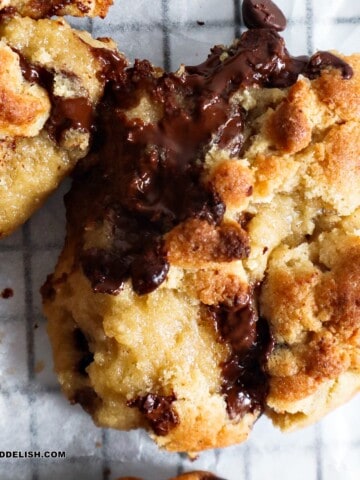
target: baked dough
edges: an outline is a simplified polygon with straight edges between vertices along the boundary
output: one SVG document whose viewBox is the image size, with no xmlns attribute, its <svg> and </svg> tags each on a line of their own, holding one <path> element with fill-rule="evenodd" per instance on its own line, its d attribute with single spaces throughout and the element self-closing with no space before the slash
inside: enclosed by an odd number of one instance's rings
<svg viewBox="0 0 360 480">
<path fill-rule="evenodd" d="M 108 11 L 109 7 L 113 4 L 113 0 L 40 0 L 0 0 L 0 11 L 10 12 L 8 11 L 16 12 L 22 16 L 25 16 L 33 18 L 40 18 L 49 17 L 55 15 L 65 15 L 94 17 L 96 16 L 105 17 Z"/>
<path fill-rule="evenodd" d="M 160 446 L 172 451 L 198 452 L 207 448 L 222 447 L 245 440 L 258 416 L 265 411 L 284 429 L 311 423 L 354 394 L 360 387 L 359 322 L 360 205 L 359 54 L 347 58 L 321 51 L 310 59 L 290 57 L 279 34 L 267 26 L 247 32 L 229 48 L 215 47 L 207 61 L 197 67 L 182 67 L 173 75 L 138 60 L 107 92 L 98 110 L 102 144 L 82 163 L 67 199 L 67 240 L 54 274 L 49 277 L 42 290 L 56 370 L 63 390 L 72 403 L 80 403 L 100 426 L 127 429 L 145 427 Z"/>
<path fill-rule="evenodd" d="M 43 202 L 47 197 L 72 170 L 78 160 L 87 154 L 91 141 L 91 129 L 96 105 L 102 95 L 106 79 L 101 75 L 104 69 L 104 63 L 99 52 L 116 52 L 115 45 L 110 41 L 95 41 L 88 33 L 74 30 L 63 20 L 38 20 L 11 16 L 3 17 L 0 23 L 0 217 L 0 237 L 7 235 L 24 222 Z"/>
</svg>

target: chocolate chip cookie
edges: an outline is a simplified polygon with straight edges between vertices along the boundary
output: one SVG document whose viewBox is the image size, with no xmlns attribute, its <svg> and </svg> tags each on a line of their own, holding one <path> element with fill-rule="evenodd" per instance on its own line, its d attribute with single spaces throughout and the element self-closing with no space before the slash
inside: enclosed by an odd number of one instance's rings
<svg viewBox="0 0 360 480">
<path fill-rule="evenodd" d="M 62 388 L 72 403 L 81 403 L 98 425 L 123 429 L 146 428 L 159 445 L 171 451 L 194 452 L 244 441 L 259 416 L 266 411 L 284 429 L 312 422 L 360 389 L 358 277 L 360 200 L 359 55 L 345 56 L 321 51 L 310 57 L 291 57 L 279 32 L 285 25 L 271 2 L 244 2 L 244 17 L 250 29 L 229 47 L 215 46 L 203 64 L 182 67 L 175 73 L 167 73 L 145 61 L 137 61 L 108 82 L 103 99 L 97 107 L 99 139 L 91 154 L 80 163 L 67 202 L 67 240 L 58 265 L 42 289 L 56 369 Z"/>
</svg>

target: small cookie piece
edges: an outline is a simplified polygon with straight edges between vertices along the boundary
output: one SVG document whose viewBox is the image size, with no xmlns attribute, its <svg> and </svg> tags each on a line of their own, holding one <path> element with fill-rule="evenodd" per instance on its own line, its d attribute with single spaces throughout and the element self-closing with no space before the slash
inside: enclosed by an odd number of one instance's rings
<svg viewBox="0 0 360 480">
<path fill-rule="evenodd" d="M 349 179 L 359 185 L 359 122 L 356 105 L 349 114 L 342 102 L 347 97 L 359 102 L 359 56 L 343 58 L 322 51 L 309 59 L 291 57 L 276 29 L 257 27 L 246 32 L 228 48 L 217 46 L 204 63 L 168 74 L 144 61 L 138 61 L 108 86 L 98 109 L 101 142 L 91 156 L 83 160 L 67 199 L 67 240 L 54 274 L 49 277 L 42 290 L 56 370 L 63 390 L 72 403 L 81 403 L 98 425 L 123 429 L 145 427 L 160 446 L 172 451 L 198 452 L 207 448 L 221 447 L 244 440 L 268 403 L 274 411 L 286 389 L 275 399 L 277 377 L 297 375 L 301 355 L 290 348 L 280 334 L 295 321 L 278 315 L 273 290 L 290 316 L 289 301 L 293 262 L 289 261 L 288 282 L 275 282 L 282 270 L 275 262 L 276 252 L 312 244 L 309 259 L 314 262 L 322 237 L 360 207 L 359 189 L 345 188 Z M 310 291 L 317 288 L 326 313 L 324 331 L 330 343 L 322 344 L 321 335 L 311 343 L 312 324 L 304 307 L 301 334 L 295 340 L 310 350 L 302 360 L 304 375 L 327 378 L 351 371 L 351 395 L 358 387 L 358 317 L 344 312 L 347 324 L 341 334 L 334 331 L 337 314 L 323 293 L 331 287 L 330 299 L 338 289 L 339 306 L 345 302 L 342 292 L 355 280 L 356 267 L 346 277 L 347 257 L 334 250 L 338 258 L 329 268 L 333 270 L 322 282 L 310 284 Z M 276 359 L 282 348 L 294 357 L 293 370 L 277 371 Z M 321 85 L 331 76 L 337 83 L 336 101 L 323 97 Z M 313 366 L 333 358 L 333 368 L 317 374 Z M 302 289 L 295 289 L 294 304 L 299 312 Z M 338 355 L 331 350 L 333 336 L 338 338 Z M 353 311 L 355 294 L 350 296 L 349 310 Z M 305 397 L 315 392 L 304 388 L 300 394 Z M 278 415 L 287 414 L 279 403 Z"/>
<path fill-rule="evenodd" d="M 203 471 L 193 471 L 195 472 L 191 472 L 180 475 L 176 477 L 172 477 L 172 478 L 168 480 L 225 480 L 211 473 Z M 141 480 L 143 479 L 132 477 L 121 477 L 117 480 Z"/>
<path fill-rule="evenodd" d="M 285 430 L 293 430 L 317 421 L 330 410 L 346 401 L 360 389 L 360 313 L 359 309 L 360 279 L 358 272 L 360 267 L 359 210 L 345 220 L 332 218 L 332 229 L 323 232 L 314 239 L 293 248 L 282 246 L 275 250 L 269 264 L 267 278 L 262 291 L 262 313 L 271 321 L 272 331 L 276 341 L 276 347 L 269 358 L 268 369 L 271 376 L 269 395 L 267 399 L 268 413 L 275 423 Z"/>
<path fill-rule="evenodd" d="M 115 45 L 111 42 L 94 40 L 88 33 L 74 30 L 63 20 L 36 20 L 11 16 L 3 18 L 0 24 L 0 211 L 0 237 L 7 235 L 27 219 L 33 212 L 72 170 L 78 160 L 87 154 L 90 145 L 96 105 L 102 95 L 106 79 L 103 73 L 106 69 L 103 52 L 116 55 Z"/>
<path fill-rule="evenodd" d="M 69 15 L 83 17 L 97 17 L 95 16 L 105 17 L 108 11 L 109 7 L 113 4 L 113 0 L 0 0 L 0 13 L 16 12 L 22 16 L 30 17 L 36 19 L 48 17 L 55 15 Z"/>
</svg>

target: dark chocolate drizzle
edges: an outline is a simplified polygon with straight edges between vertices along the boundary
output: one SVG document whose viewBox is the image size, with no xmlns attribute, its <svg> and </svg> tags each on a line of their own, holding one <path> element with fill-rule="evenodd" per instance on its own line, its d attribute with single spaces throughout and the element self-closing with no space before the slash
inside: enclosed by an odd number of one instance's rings
<svg viewBox="0 0 360 480">
<path fill-rule="evenodd" d="M 166 435 L 179 424 L 179 418 L 172 404 L 176 399 L 176 395 L 164 396 L 150 393 L 146 395 L 138 397 L 134 400 L 129 401 L 127 405 L 132 408 L 136 407 L 147 419 L 151 427 L 157 435 L 162 436 Z"/>
</svg>

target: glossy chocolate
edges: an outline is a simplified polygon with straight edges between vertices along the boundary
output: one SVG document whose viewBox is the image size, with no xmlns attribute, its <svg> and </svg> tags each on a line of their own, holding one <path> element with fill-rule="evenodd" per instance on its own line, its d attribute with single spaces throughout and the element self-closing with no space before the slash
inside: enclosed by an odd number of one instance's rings
<svg viewBox="0 0 360 480">
<path fill-rule="evenodd" d="M 94 117 L 93 113 L 93 109 L 87 97 L 72 97 L 68 98 L 56 96 L 53 92 L 54 77 L 55 73 L 43 67 L 33 65 L 21 54 L 18 51 L 16 52 L 19 56 L 20 66 L 23 76 L 28 82 L 37 83 L 47 90 L 50 100 L 52 106 L 50 116 L 45 126 L 50 136 L 57 142 L 61 142 L 64 132 L 69 129 L 74 129 L 89 133 L 93 128 Z"/>
<path fill-rule="evenodd" d="M 166 435 L 179 424 L 179 418 L 172 404 L 176 399 L 175 395 L 167 396 L 162 396 L 150 393 L 139 397 L 134 400 L 128 402 L 128 406 L 133 408 L 136 407 L 147 419 L 151 427 L 157 435 L 162 436 Z"/>
<path fill-rule="evenodd" d="M 262 412 L 268 392 L 268 379 L 264 367 L 274 345 L 267 322 L 258 318 L 255 300 L 254 292 L 250 291 L 248 296 L 240 301 L 232 307 L 222 306 L 209 309 L 216 322 L 221 339 L 231 345 L 232 352 L 229 358 L 222 366 L 223 379 L 222 384 L 222 391 L 226 401 L 229 418 L 238 420 L 248 413 Z"/>
<path fill-rule="evenodd" d="M 333 68 L 340 70 L 341 74 L 344 79 L 350 79 L 353 75 L 353 70 L 350 65 L 338 57 L 329 52 L 321 51 L 314 54 L 311 58 L 307 66 L 305 74 L 308 78 L 312 79 L 316 78 L 320 75 L 322 70 L 326 69 Z"/>
<path fill-rule="evenodd" d="M 254 28 L 271 28 L 277 31 L 283 31 L 286 27 L 286 18 L 280 9 L 270 0 L 243 0 L 242 7 L 242 12 L 244 23 L 249 29 Z"/>
</svg>

